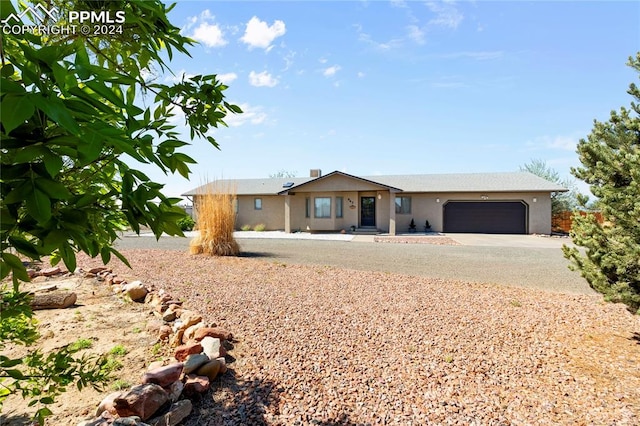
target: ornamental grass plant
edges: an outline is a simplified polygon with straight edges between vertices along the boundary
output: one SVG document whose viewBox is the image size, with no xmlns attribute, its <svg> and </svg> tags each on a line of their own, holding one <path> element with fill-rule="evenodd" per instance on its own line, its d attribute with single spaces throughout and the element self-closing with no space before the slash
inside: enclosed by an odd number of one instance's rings
<svg viewBox="0 0 640 426">
<path fill-rule="evenodd" d="M 235 188 L 216 180 L 206 185 L 201 186 L 202 190 L 194 199 L 194 206 L 196 214 L 196 228 L 199 234 L 190 241 L 190 254 L 206 254 L 212 256 L 234 256 L 239 254 L 239 247 L 233 236 L 236 216 L 235 211 L 236 193 Z"/>
</svg>

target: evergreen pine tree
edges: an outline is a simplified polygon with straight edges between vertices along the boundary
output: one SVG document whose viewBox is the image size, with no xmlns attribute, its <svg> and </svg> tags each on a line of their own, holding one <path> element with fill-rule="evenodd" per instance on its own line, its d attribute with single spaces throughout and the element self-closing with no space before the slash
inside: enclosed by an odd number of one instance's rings
<svg viewBox="0 0 640 426">
<path fill-rule="evenodd" d="M 604 223 L 598 223 L 593 215 L 575 215 L 571 235 L 575 244 L 585 248 L 584 256 L 577 248 L 562 247 L 566 258 L 572 260 L 571 267 L 580 271 L 593 289 L 605 295 L 606 300 L 625 303 L 631 312 L 640 313 L 640 90 L 633 82 L 627 92 L 634 98 L 629 109 L 623 107 L 618 111 L 612 111 L 608 122 L 594 121 L 594 128 L 587 138 L 579 141 L 577 149 L 583 167 L 572 168 L 572 174 L 590 185 L 590 190 L 598 199 L 598 204 L 604 219 Z M 628 65 L 640 73 L 640 51 L 635 58 L 630 57 Z M 581 197 L 581 205 L 586 205 L 586 197 Z"/>
</svg>

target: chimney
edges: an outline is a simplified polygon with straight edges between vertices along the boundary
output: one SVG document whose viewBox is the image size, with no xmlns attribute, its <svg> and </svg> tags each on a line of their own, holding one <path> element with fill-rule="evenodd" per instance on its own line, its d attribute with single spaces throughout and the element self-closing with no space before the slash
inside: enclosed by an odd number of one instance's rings
<svg viewBox="0 0 640 426">
<path fill-rule="evenodd" d="M 314 178 L 318 178 L 322 176 L 321 171 L 321 169 L 311 169 L 310 172 L 310 177 Z"/>
</svg>

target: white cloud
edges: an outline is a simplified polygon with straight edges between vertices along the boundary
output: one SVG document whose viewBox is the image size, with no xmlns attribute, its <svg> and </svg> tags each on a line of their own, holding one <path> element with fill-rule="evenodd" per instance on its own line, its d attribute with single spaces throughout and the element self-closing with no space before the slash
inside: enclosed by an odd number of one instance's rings
<svg viewBox="0 0 640 426">
<path fill-rule="evenodd" d="M 256 71 L 251 71 L 249 75 L 249 81 L 252 86 L 259 87 L 273 87 L 278 84 L 278 80 L 273 77 L 266 71 L 259 73 L 254 72 Z"/>
<path fill-rule="evenodd" d="M 182 32 L 186 33 L 193 28 L 193 31 L 189 32 L 188 36 L 202 43 L 208 47 L 221 47 L 229 43 L 224 39 L 224 35 L 222 30 L 218 24 L 211 23 L 215 18 L 207 8 L 200 15 L 189 18 L 189 22 Z"/>
<path fill-rule="evenodd" d="M 194 74 L 185 72 L 187 71 L 183 69 L 182 69 L 173 75 L 170 74 L 165 77 L 164 80 L 166 82 L 176 83 L 180 83 L 183 79 L 188 79 L 196 75 Z"/>
<path fill-rule="evenodd" d="M 407 27 L 408 31 L 408 37 L 413 40 L 418 44 L 424 44 L 425 42 L 425 32 L 420 28 L 416 25 L 410 25 Z"/>
<path fill-rule="evenodd" d="M 218 80 L 222 82 L 222 83 L 226 85 L 232 82 L 238 78 L 236 77 L 238 77 L 236 73 L 230 72 L 232 73 L 218 74 L 217 76 Z"/>
<path fill-rule="evenodd" d="M 525 145 L 531 149 L 550 149 L 566 151 L 575 151 L 579 140 L 583 134 L 577 132 L 570 135 L 561 135 L 551 136 L 547 135 L 541 136 L 527 142 Z"/>
<path fill-rule="evenodd" d="M 223 33 L 219 26 L 216 24 L 210 24 L 203 22 L 196 28 L 191 36 L 194 39 L 202 43 L 208 47 L 221 47 L 227 44 L 227 42 L 224 38 Z"/>
<path fill-rule="evenodd" d="M 363 72 L 358 72 L 357 75 L 358 78 L 362 78 L 365 77 L 366 74 Z"/>
<path fill-rule="evenodd" d="M 326 77 L 331 77 L 335 75 L 341 68 L 339 65 L 334 65 L 332 66 L 327 68 L 323 70 L 323 75 Z"/>
<path fill-rule="evenodd" d="M 457 28 L 464 18 L 463 14 L 456 8 L 454 1 L 438 1 L 440 2 L 431 1 L 426 3 L 427 8 L 436 15 L 434 18 L 429 21 L 430 25 L 455 29 Z"/>
<path fill-rule="evenodd" d="M 254 125 L 263 124 L 267 118 L 267 114 L 263 112 L 261 107 L 255 107 L 245 103 L 242 104 L 236 104 L 241 108 L 244 113 L 238 114 L 228 114 L 224 120 L 227 125 L 231 127 L 238 127 L 246 124 L 250 124 Z"/>
<path fill-rule="evenodd" d="M 358 40 L 367 44 L 378 50 L 387 51 L 402 46 L 402 39 L 392 39 L 387 42 L 378 42 L 372 39 L 371 35 L 364 32 L 362 26 L 358 24 L 354 25 L 358 34 Z"/>
<path fill-rule="evenodd" d="M 329 61 L 325 58 L 320 58 L 319 61 L 321 64 L 324 64 L 328 62 Z"/>
<path fill-rule="evenodd" d="M 273 40 L 285 34 L 286 30 L 285 24 L 282 20 L 277 20 L 270 26 L 265 22 L 254 16 L 247 23 L 244 35 L 242 36 L 240 40 L 249 46 L 250 49 L 255 48 L 262 48 L 268 51 L 271 49 Z"/>
</svg>

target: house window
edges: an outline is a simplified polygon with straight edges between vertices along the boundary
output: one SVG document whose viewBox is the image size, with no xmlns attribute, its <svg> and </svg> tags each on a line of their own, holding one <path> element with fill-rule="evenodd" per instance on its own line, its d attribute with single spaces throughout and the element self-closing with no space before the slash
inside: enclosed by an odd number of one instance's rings
<svg viewBox="0 0 640 426">
<path fill-rule="evenodd" d="M 343 216 L 343 197 L 336 197 L 336 212 L 335 214 L 336 218 L 342 218 Z"/>
<path fill-rule="evenodd" d="M 331 197 L 316 197 L 314 200 L 315 204 L 314 217 L 317 218 L 331 218 Z"/>
<path fill-rule="evenodd" d="M 310 217 L 311 203 L 310 199 L 308 196 L 305 200 L 305 218 L 309 218 Z"/>
<path fill-rule="evenodd" d="M 396 197 L 395 200 L 395 210 L 396 214 L 410 214 L 411 212 L 411 197 L 408 197 L 404 196 L 402 197 Z"/>
<path fill-rule="evenodd" d="M 254 198 L 254 209 L 257 210 L 262 210 L 262 199 L 260 198 Z"/>
</svg>

